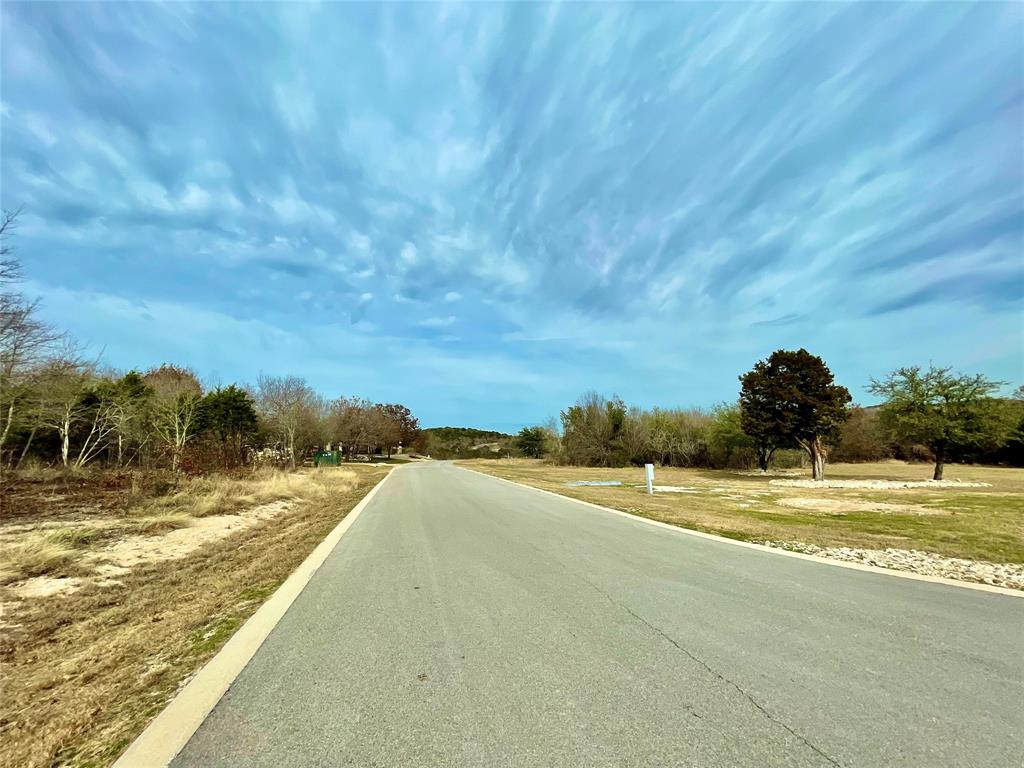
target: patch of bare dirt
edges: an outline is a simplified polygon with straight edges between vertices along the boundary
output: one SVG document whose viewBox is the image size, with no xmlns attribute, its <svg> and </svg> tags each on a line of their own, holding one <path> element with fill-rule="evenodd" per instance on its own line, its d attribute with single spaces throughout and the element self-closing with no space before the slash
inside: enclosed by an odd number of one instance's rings
<svg viewBox="0 0 1024 768">
<path fill-rule="evenodd" d="M 964 482 L 957 480 L 946 480 L 936 481 L 932 480 L 918 481 L 867 479 L 857 480 L 823 480 L 819 481 L 804 479 L 778 479 L 769 481 L 769 485 L 778 486 L 808 488 L 838 488 L 883 490 L 913 488 L 941 489 L 948 488 L 970 488 L 991 487 L 991 483 L 975 482 Z"/>
<path fill-rule="evenodd" d="M 750 477 L 798 477 L 804 474 L 806 470 L 798 469 L 776 469 L 762 470 L 757 469 L 753 470 L 726 470 L 729 474 Z"/>
<path fill-rule="evenodd" d="M 104 563 L 124 569 L 143 563 L 177 559 L 186 556 L 203 545 L 218 540 L 272 518 L 290 508 L 294 503 L 285 499 L 258 506 L 237 514 L 217 515 L 195 518 L 191 525 L 161 534 L 149 536 L 133 536 L 122 539 L 85 557 L 87 562 Z M 109 574 L 116 575 L 108 570 Z"/>
<path fill-rule="evenodd" d="M 653 485 L 652 490 L 657 493 L 682 493 L 684 494 L 695 493 L 701 492 L 696 488 L 685 486 L 661 485 Z M 635 485 L 634 488 L 641 488 L 645 489 L 647 485 Z"/>
<path fill-rule="evenodd" d="M 777 500 L 778 504 L 787 507 L 835 515 L 841 515 L 849 513 L 868 512 L 886 514 L 919 515 L 944 514 L 944 512 L 926 507 L 922 505 L 879 502 L 857 499 L 822 498 L 812 497 L 784 497 Z"/>
<path fill-rule="evenodd" d="M 84 579 L 80 577 L 58 577 L 40 576 L 25 580 L 11 588 L 12 593 L 20 599 L 29 599 L 46 597 L 74 592 L 82 587 Z"/>
</svg>

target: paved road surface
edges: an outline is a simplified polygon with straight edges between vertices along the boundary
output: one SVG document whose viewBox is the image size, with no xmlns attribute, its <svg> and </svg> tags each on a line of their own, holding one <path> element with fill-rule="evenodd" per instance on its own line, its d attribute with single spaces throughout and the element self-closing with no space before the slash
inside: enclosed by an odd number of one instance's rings
<svg viewBox="0 0 1024 768">
<path fill-rule="evenodd" d="M 666 531 L 443 464 L 423 464 L 400 469 L 389 479 L 175 762 L 175 766 L 858 766 L 1018 766 L 1024 748 L 1024 600 L 812 563 Z"/>
</svg>

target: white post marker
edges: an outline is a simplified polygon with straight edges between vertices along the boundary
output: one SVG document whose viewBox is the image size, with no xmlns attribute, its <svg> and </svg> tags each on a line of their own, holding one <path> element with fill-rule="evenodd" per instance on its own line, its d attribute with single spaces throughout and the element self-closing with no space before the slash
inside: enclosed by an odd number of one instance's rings
<svg viewBox="0 0 1024 768">
<path fill-rule="evenodd" d="M 645 466 L 645 473 L 647 490 L 648 494 L 653 494 L 654 468 L 654 464 L 647 463 Z"/>
</svg>

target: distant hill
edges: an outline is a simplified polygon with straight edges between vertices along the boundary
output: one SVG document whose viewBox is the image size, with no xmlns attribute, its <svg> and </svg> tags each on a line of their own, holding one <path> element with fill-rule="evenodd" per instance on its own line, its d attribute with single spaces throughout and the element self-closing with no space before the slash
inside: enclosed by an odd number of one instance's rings
<svg viewBox="0 0 1024 768">
<path fill-rule="evenodd" d="M 461 427 L 436 427 L 422 430 L 424 445 L 424 452 L 434 458 L 444 459 L 465 458 L 493 458 L 518 453 L 513 443 L 515 436 L 500 432 Z"/>
</svg>

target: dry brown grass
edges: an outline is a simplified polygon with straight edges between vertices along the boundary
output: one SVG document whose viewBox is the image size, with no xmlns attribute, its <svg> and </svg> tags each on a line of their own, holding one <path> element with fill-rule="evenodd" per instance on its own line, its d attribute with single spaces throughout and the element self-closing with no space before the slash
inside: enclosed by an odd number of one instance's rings
<svg viewBox="0 0 1024 768">
<path fill-rule="evenodd" d="M 80 552 L 101 536 L 103 530 L 94 526 L 78 526 L 22 531 L 17 536 L 5 536 L 0 549 L 0 584 L 8 584 L 22 579 L 45 575 L 67 575 L 81 571 L 76 561 Z"/>
<path fill-rule="evenodd" d="M 293 500 L 287 512 L 208 544 L 179 559 L 141 564 L 102 587 L 103 580 L 86 578 L 78 592 L 21 600 L 13 588 L 0 588 L 5 610 L 0 656 L 3 695 L 0 704 L 0 766 L 97 766 L 110 764 L 176 691 L 183 680 L 201 666 L 386 472 L 386 468 L 362 467 L 303 474 L 302 478 L 259 478 L 247 489 L 244 481 L 189 483 L 192 497 L 200 496 L 199 487 L 219 494 L 218 510 L 285 498 Z M 187 521 L 182 499 L 162 511 L 151 505 L 133 514 L 126 524 L 156 526 L 157 531 Z M 61 533 L 62 543 L 28 532 L 71 559 L 85 558 L 96 538 L 76 547 L 76 533 Z M 96 526 L 104 543 L 130 529 Z M 24 533 L 25 515 L 17 520 L 18 531 Z"/>
<path fill-rule="evenodd" d="M 646 495 L 642 468 L 588 468 L 556 466 L 537 461 L 516 459 L 459 461 L 467 467 L 576 498 L 680 526 L 749 541 L 801 542 L 826 547 L 841 547 L 917 549 L 942 555 L 1004 563 L 1024 563 L 1024 469 L 948 465 L 946 478 L 992 484 L 989 488 L 923 488 L 882 490 L 778 487 L 770 484 L 773 476 L 725 471 L 672 468 L 656 468 L 656 483 L 692 488 L 692 493 Z M 866 464 L 829 464 L 826 474 L 829 478 L 923 480 L 931 478 L 931 466 L 892 461 Z M 570 487 L 565 484 L 580 480 L 620 480 L 621 487 Z M 807 477 L 807 473 L 796 470 L 793 477 Z"/>
<path fill-rule="evenodd" d="M 198 477 L 187 480 L 172 493 L 142 501 L 129 511 L 134 515 L 168 514 L 181 513 L 196 516 L 231 513 L 236 510 L 271 502 L 309 496 L 318 492 L 319 486 L 314 481 L 316 473 L 301 474 L 272 470 L 252 478 L 240 479 L 221 476 Z M 339 481 L 346 475 L 338 474 Z"/>
<path fill-rule="evenodd" d="M 20 579 L 54 573 L 66 567 L 73 560 L 74 552 L 72 547 L 64 543 L 52 539 L 50 534 L 35 533 L 26 535 L 22 541 L 4 548 L 0 562 L 0 584 L 7 584 Z"/>
<path fill-rule="evenodd" d="M 127 529 L 135 533 L 149 535 L 163 533 L 181 528 L 191 526 L 193 518 L 189 515 L 179 512 L 164 512 L 151 516 L 136 518 Z"/>
</svg>

